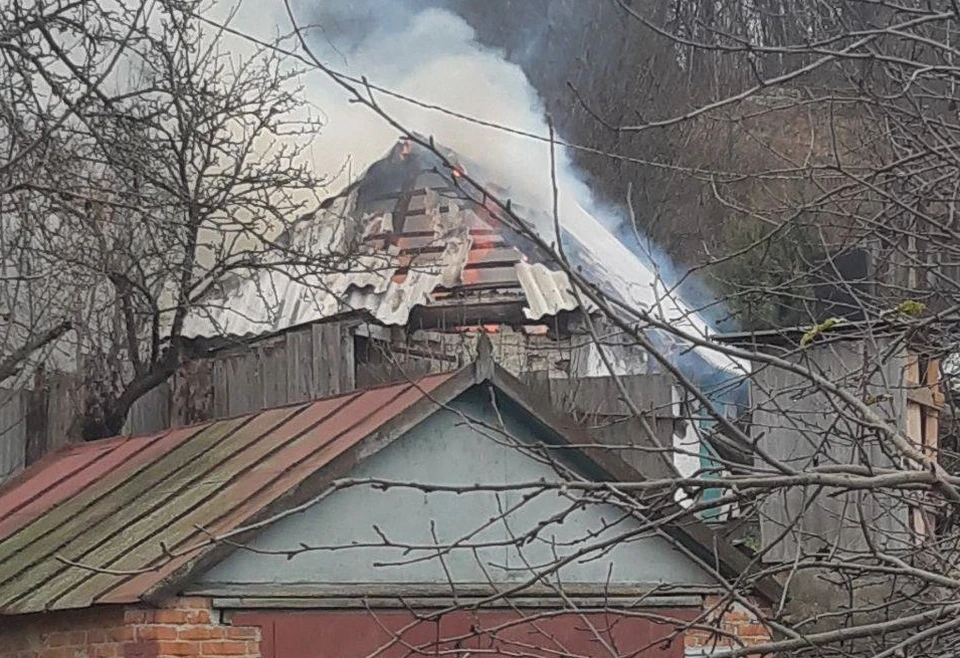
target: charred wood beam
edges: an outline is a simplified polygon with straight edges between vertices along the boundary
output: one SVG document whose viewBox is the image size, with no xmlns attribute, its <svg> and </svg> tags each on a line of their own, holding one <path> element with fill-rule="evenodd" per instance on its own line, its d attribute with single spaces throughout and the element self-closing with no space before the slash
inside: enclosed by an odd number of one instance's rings
<svg viewBox="0 0 960 658">
<path fill-rule="evenodd" d="M 523 313 L 524 300 L 515 301 L 499 301 L 487 303 L 466 303 L 462 305 L 423 306 L 415 308 L 411 313 L 408 325 L 411 329 L 467 326 L 485 324 L 506 324 L 512 326 L 524 325 L 527 321 Z"/>
</svg>

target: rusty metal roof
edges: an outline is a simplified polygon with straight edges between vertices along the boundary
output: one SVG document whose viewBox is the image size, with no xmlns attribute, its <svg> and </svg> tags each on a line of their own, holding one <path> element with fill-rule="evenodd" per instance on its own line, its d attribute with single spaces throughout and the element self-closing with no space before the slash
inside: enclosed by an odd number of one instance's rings
<svg viewBox="0 0 960 658">
<path fill-rule="evenodd" d="M 489 353 L 482 350 L 477 362 L 456 372 L 429 376 L 413 382 L 372 388 L 311 402 L 136 438 L 118 438 L 67 447 L 49 455 L 0 488 L 0 614 L 8 615 L 158 599 L 176 592 L 192 574 L 212 566 L 278 513 L 310 502 L 360 462 L 471 387 L 486 380 L 571 447 L 575 447 L 615 481 L 638 481 L 645 477 L 611 451 L 602 449 L 569 418 L 554 412 L 548 399 L 538 398 L 518 380 L 493 363 Z M 735 575 L 754 569 L 748 558 L 694 518 L 674 529 L 680 540 Z M 779 597 L 779 586 L 767 576 L 755 586 L 773 601 Z M 656 513 L 679 514 L 670 505 Z"/>
<path fill-rule="evenodd" d="M 51 454 L 0 489 L 0 613 L 9 614 L 84 607 L 97 603 L 134 602 L 196 557 L 195 551 L 170 560 L 163 556 L 203 542 L 208 535 L 197 528 L 220 535 L 254 519 L 279 498 L 295 490 L 305 479 L 343 455 L 363 438 L 381 430 L 419 404 L 437 408 L 427 395 L 456 374 L 429 376 L 417 382 L 374 388 L 300 405 L 286 407 L 144 437 L 120 438 L 72 446 Z M 63 559 L 103 570 L 98 572 L 70 564 Z M 160 570 L 144 570 L 166 562 Z"/>
</svg>

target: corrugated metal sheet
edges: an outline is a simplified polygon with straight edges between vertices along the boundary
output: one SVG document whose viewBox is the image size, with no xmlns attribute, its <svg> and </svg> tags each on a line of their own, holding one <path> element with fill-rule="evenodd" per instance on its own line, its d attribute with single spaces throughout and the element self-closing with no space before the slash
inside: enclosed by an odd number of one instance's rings
<svg viewBox="0 0 960 658">
<path fill-rule="evenodd" d="M 133 602 L 190 559 L 193 554 L 167 561 L 164 554 L 191 546 L 208 536 L 197 528 L 219 534 L 238 527 L 336 457 L 394 419 L 454 374 L 429 376 L 417 382 L 372 389 L 309 403 L 144 437 L 115 439 L 67 447 L 45 458 L 0 489 L 0 612 L 8 614 L 83 607 L 98 603 Z M 62 559 L 96 567 L 99 571 L 68 565 Z"/>
</svg>

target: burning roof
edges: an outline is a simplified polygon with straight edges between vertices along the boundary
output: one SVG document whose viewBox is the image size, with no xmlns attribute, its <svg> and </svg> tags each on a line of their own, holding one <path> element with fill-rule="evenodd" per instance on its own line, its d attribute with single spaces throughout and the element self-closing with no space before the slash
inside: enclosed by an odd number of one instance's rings
<svg viewBox="0 0 960 658">
<path fill-rule="evenodd" d="M 184 331 L 186 337 L 249 336 L 266 334 L 351 311 L 362 311 L 383 325 L 407 325 L 415 312 L 424 315 L 444 309 L 456 324 L 478 324 L 510 317 L 529 323 L 577 309 L 578 304 L 569 279 L 549 254 L 501 220 L 496 212 L 465 192 L 455 179 L 442 176 L 434 154 L 402 140 L 381 160 L 371 166 L 357 182 L 324 203 L 317 212 L 298 221 L 279 241 L 295 254 L 310 253 L 318 264 L 285 264 L 253 271 L 248 279 L 239 280 L 212 305 L 188 318 Z M 679 299 L 669 293 L 650 269 L 595 218 L 576 205 L 579 216 L 563 218 L 563 242 L 571 262 L 601 290 L 627 304 L 639 306 L 661 320 L 705 337 L 708 325 Z M 731 370 L 731 361 L 718 354 L 705 350 L 701 357 L 718 369 Z M 285 257 L 282 247 L 276 255 L 279 263 Z"/>
</svg>

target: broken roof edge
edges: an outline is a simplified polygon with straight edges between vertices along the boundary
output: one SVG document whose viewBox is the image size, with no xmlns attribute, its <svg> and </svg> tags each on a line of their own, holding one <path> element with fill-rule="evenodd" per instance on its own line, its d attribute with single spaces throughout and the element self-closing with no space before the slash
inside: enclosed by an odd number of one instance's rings
<svg viewBox="0 0 960 658">
<path fill-rule="evenodd" d="M 389 445 L 464 393 L 478 385 L 489 384 L 502 393 L 565 445 L 576 448 L 586 459 L 615 482 L 640 482 L 650 479 L 613 452 L 596 447 L 596 443 L 570 416 L 554 410 L 550 401 L 539 399 L 524 383 L 495 362 L 489 337 L 483 335 L 480 340 L 476 361 L 450 373 L 449 377 L 408 408 L 329 463 L 322 465 L 303 481 L 248 518 L 240 527 L 248 526 L 250 530 L 232 538 L 228 543 L 216 544 L 202 551 L 143 593 L 141 600 L 155 604 L 180 593 L 194 577 L 222 561 L 279 515 L 292 508 L 310 506 L 336 480 L 343 477 L 358 463 Z M 711 574 L 743 576 L 757 571 L 754 561 L 695 516 L 680 525 L 670 525 L 664 529 L 686 552 Z M 771 602 L 782 598 L 782 586 L 771 576 L 763 576 L 751 587 Z M 679 503 L 672 503 L 651 511 L 650 516 L 667 518 L 684 513 Z M 725 574 L 715 568 L 719 563 Z M 414 387 L 419 380 L 410 380 Z"/>
</svg>

